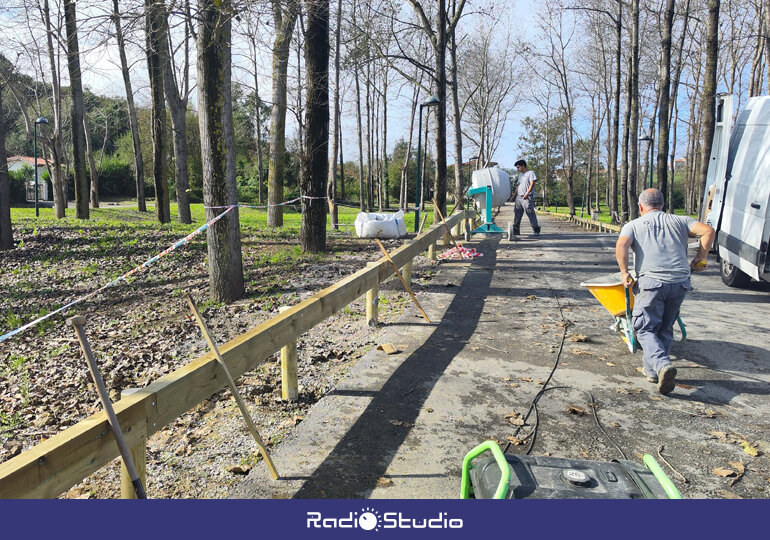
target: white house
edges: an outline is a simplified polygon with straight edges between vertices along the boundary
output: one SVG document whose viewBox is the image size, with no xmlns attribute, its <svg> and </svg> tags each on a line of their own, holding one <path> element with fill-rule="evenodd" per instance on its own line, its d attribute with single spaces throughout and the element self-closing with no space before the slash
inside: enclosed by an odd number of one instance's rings
<svg viewBox="0 0 770 540">
<path fill-rule="evenodd" d="M 43 182 L 43 174 L 47 169 L 47 163 L 45 159 L 41 158 L 37 158 L 38 195 L 38 199 L 42 201 L 46 201 L 50 200 L 48 186 L 47 182 Z M 35 162 L 34 157 L 22 156 L 12 156 L 7 159 L 8 172 L 21 170 L 26 167 L 32 169 Z M 26 183 L 26 199 L 31 202 L 34 201 L 34 169 Z"/>
</svg>

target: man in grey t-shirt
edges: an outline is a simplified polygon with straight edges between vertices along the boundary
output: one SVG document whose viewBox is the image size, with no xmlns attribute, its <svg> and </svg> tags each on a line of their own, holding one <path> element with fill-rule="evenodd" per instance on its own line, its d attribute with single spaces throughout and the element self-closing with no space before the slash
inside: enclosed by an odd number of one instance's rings
<svg viewBox="0 0 770 540">
<path fill-rule="evenodd" d="M 511 199 L 515 201 L 514 215 L 513 234 L 520 235 L 520 224 L 525 211 L 536 236 L 540 233 L 540 227 L 538 223 L 534 208 L 533 192 L 536 180 L 537 179 L 534 171 L 528 170 L 527 165 L 525 160 L 518 160 L 515 164 L 516 169 L 520 173 Z"/>
<path fill-rule="evenodd" d="M 637 340 L 643 349 L 643 372 L 649 382 L 657 382 L 660 394 L 668 394 L 675 386 L 676 369 L 671 365 L 669 356 L 673 335 L 673 326 L 687 291 L 691 290 L 690 271 L 703 271 L 706 267 L 706 258 L 714 238 L 714 229 L 690 217 L 668 214 L 662 211 L 664 201 L 662 193 L 658 189 L 651 188 L 642 192 L 639 197 L 640 217 L 624 225 L 616 245 L 616 256 L 624 284 L 628 288 L 632 283 L 628 267 L 628 247 L 634 251 L 636 280 L 632 323 Z M 689 236 L 699 238 L 699 249 L 691 263 L 687 262 L 687 245 Z"/>
</svg>

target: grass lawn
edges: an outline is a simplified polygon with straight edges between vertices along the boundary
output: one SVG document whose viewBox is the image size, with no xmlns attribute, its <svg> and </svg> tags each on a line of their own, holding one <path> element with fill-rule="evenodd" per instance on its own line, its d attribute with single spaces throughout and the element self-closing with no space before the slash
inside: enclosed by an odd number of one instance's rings
<svg viewBox="0 0 770 540">
<path fill-rule="evenodd" d="M 556 212 L 564 214 L 568 214 L 568 206 L 560 206 L 556 207 L 554 206 L 544 207 L 540 206 L 539 208 L 551 212 Z M 612 223 L 612 218 L 610 212 L 606 208 L 600 213 L 598 221 L 609 224 Z M 684 209 L 680 208 L 673 211 L 677 215 L 685 215 Z M 591 218 L 590 213 L 585 209 L 582 216 L 587 219 Z M 580 217 L 580 207 L 576 205 L 575 215 Z M 690 214 L 691 217 L 698 219 L 698 214 Z"/>
</svg>

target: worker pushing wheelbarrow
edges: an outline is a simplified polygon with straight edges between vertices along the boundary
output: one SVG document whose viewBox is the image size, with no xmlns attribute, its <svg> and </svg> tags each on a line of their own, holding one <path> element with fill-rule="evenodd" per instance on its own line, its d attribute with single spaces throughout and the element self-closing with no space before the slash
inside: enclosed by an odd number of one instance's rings
<svg viewBox="0 0 770 540">
<path fill-rule="evenodd" d="M 705 270 L 707 266 L 706 258 L 714 237 L 714 229 L 687 216 L 679 216 L 663 212 L 664 200 L 660 190 L 649 188 L 639 195 L 639 218 L 626 223 L 621 230 L 616 245 L 616 258 L 620 271 L 619 279 L 592 280 L 584 283 L 616 319 L 616 325 L 632 352 L 638 343 L 644 351 L 642 372 L 649 382 L 657 383 L 658 391 L 665 396 L 675 388 L 676 368 L 671 364 L 670 355 L 674 324 L 677 320 L 685 338 L 686 334 L 679 312 L 687 292 L 692 289 L 690 280 L 691 272 Z M 688 261 L 688 240 L 691 236 L 699 239 L 699 248 L 692 261 Z M 634 252 L 633 278 L 629 269 L 629 247 Z"/>
</svg>

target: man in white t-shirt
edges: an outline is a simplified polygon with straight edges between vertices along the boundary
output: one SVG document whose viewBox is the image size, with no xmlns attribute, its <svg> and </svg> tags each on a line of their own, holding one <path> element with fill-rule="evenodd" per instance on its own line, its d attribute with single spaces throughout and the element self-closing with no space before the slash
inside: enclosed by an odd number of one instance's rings
<svg viewBox="0 0 770 540">
<path fill-rule="evenodd" d="M 511 198 L 515 201 L 513 235 L 520 235 L 520 224 L 522 219 L 522 215 L 526 212 L 535 235 L 539 235 L 541 229 L 538 223 L 534 208 L 533 193 L 535 183 L 537 179 L 534 171 L 528 170 L 527 165 L 525 160 L 520 160 L 515 163 L 516 168 L 519 173 L 516 188 Z"/>
</svg>

